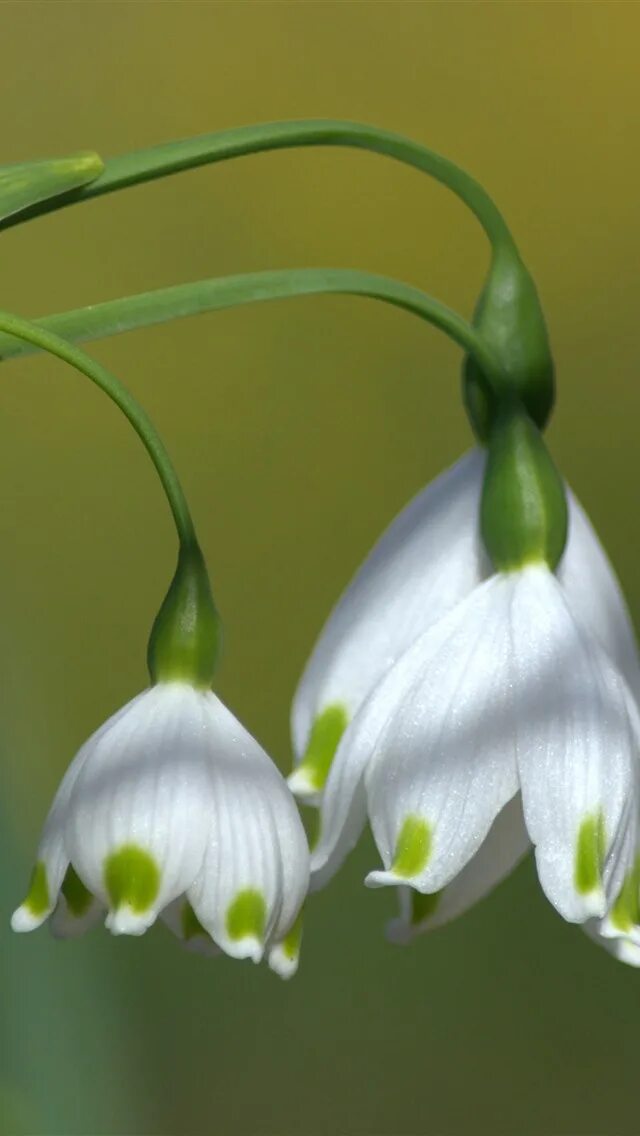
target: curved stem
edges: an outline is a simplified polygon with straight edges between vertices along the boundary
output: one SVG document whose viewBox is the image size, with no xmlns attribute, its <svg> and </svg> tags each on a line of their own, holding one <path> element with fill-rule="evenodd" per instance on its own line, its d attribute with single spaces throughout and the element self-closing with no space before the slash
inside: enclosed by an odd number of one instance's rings
<svg viewBox="0 0 640 1136">
<path fill-rule="evenodd" d="M 501 213 L 481 185 L 454 163 L 424 146 L 395 133 L 370 125 L 338 120 L 302 120 L 260 124 L 235 128 L 194 138 L 164 144 L 106 161 L 104 173 L 89 185 L 67 195 L 65 199 L 40 202 L 18 216 L 6 219 L 0 226 L 4 228 L 61 207 L 185 170 L 231 158 L 272 150 L 303 147 L 327 146 L 346 147 L 367 150 L 399 161 L 433 177 L 453 191 L 472 211 L 480 222 L 494 248 L 501 246 L 515 251 L 515 243 Z"/>
<path fill-rule="evenodd" d="M 0 311 L 0 330 L 58 357 L 77 369 L 97 385 L 122 410 L 143 443 L 156 469 L 168 500 L 173 515 L 181 545 L 190 547 L 196 544 L 194 527 L 186 499 L 167 451 L 147 414 L 115 376 L 84 352 L 53 333 L 12 314 Z"/>
<path fill-rule="evenodd" d="M 418 289 L 383 276 L 347 269 L 294 269 L 269 271 L 205 280 L 140 294 L 42 318 L 31 325 L 73 340 L 97 338 L 159 323 L 167 320 L 254 302 L 306 295 L 333 294 L 358 295 L 378 300 L 410 312 L 442 330 L 475 359 L 482 371 L 496 384 L 500 384 L 500 371 L 491 351 L 471 325 L 455 312 Z M 0 360 L 28 353 L 31 347 L 40 346 L 33 338 L 28 343 L 18 342 L 6 335 L 0 335 Z"/>
</svg>

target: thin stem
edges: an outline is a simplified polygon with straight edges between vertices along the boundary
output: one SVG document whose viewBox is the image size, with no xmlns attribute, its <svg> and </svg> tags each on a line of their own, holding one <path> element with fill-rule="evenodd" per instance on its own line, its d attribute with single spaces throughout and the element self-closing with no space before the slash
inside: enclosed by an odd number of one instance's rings
<svg viewBox="0 0 640 1136">
<path fill-rule="evenodd" d="M 495 250 L 499 247 L 515 251 L 515 243 L 501 213 L 481 185 L 454 163 L 424 146 L 402 136 L 374 126 L 339 120 L 302 120 L 244 126 L 194 138 L 168 143 L 107 160 L 103 174 L 89 185 L 70 193 L 64 198 L 41 202 L 16 217 L 5 220 L 0 227 L 5 228 L 29 218 L 108 193 L 185 170 L 231 158 L 267 151 L 301 147 L 332 146 L 367 150 L 396 160 L 431 176 L 449 188 L 469 207 L 480 222 Z"/>
<path fill-rule="evenodd" d="M 175 522 L 180 542 L 185 548 L 195 545 L 195 532 L 187 502 L 168 453 L 147 414 L 115 376 L 84 352 L 53 333 L 10 313 L 0 312 L 0 330 L 58 357 L 77 369 L 97 385 L 122 410 L 143 443 L 156 469 L 168 500 Z"/>
<path fill-rule="evenodd" d="M 60 335 L 69 340 L 86 340 L 115 334 L 135 328 L 153 325 L 174 318 L 256 302 L 306 295 L 331 294 L 357 295 L 378 300 L 410 312 L 443 331 L 474 358 L 489 380 L 499 386 L 500 371 L 490 349 L 466 319 L 420 290 L 386 277 L 348 269 L 295 269 L 262 272 L 210 279 L 140 294 L 42 318 L 31 325 Z M 3 334 L 0 338 L 0 360 L 23 355 L 39 345 L 32 337 L 27 345 Z"/>
</svg>

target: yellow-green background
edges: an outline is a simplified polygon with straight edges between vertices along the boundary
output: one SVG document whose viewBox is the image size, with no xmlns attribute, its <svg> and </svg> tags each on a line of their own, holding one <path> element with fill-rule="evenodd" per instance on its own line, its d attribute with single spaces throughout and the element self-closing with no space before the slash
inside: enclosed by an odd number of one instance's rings
<svg viewBox="0 0 640 1136">
<path fill-rule="evenodd" d="M 333 886 L 310 904 L 301 973 L 289 985 L 251 964 L 193 958 L 160 929 L 139 941 L 112 940 L 102 930 L 77 943 L 55 943 L 46 932 L 18 939 L 7 930 L 9 913 L 21 896 L 47 804 L 70 757 L 89 732 L 145 683 L 144 652 L 148 628 L 173 568 L 174 538 L 165 504 L 140 444 L 103 396 L 55 361 L 7 363 L 0 388 L 0 737 L 2 744 L 1 943 L 2 1132 L 74 1136 L 93 1134 L 385 1134 L 637 1134 L 639 973 L 615 963 L 555 915 L 540 893 L 530 863 L 466 918 L 403 951 L 386 944 L 381 931 L 393 900 L 360 886 L 375 852 L 362 848 Z M 640 75 L 637 49 L 640 13 L 632 3 L 4 3 L 0 9 L 2 161 L 25 160 L 94 147 L 104 155 L 250 121 L 309 116 L 339 116 L 372 121 L 411 135 L 458 160 L 487 184 L 511 222 L 544 300 L 558 368 L 560 401 L 550 435 L 556 457 L 589 510 L 616 564 L 636 616 L 640 615 L 640 322 Z M 133 389 L 154 417 L 178 465 L 196 516 L 228 633 L 218 690 L 279 761 L 288 768 L 288 704 L 300 669 L 329 607 L 383 526 L 413 493 L 470 443 L 458 396 L 459 351 L 415 319 L 364 300 L 308 299 L 213 315 L 97 344 L 91 349 Z M 378 158 L 346 151 L 265 155 L 176 177 L 63 212 L 2 234 L 2 305 L 29 316 L 199 277 L 279 266 L 356 265 L 418 283 L 468 314 L 481 282 L 488 252 L 478 226 L 456 201 L 423 177 Z"/>
</svg>

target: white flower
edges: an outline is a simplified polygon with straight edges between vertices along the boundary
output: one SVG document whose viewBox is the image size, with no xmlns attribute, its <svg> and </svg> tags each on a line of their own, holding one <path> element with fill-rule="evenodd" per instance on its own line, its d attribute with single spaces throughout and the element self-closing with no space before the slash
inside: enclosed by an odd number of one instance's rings
<svg viewBox="0 0 640 1136">
<path fill-rule="evenodd" d="M 293 792 L 307 804 L 319 804 L 332 759 L 343 732 L 375 685 L 420 634 L 453 608 L 493 571 L 480 537 L 479 512 L 486 457 L 484 451 L 473 450 L 430 484 L 399 514 L 374 547 L 330 615 L 301 678 L 292 706 L 292 735 L 297 767 L 288 780 Z M 566 550 L 556 574 L 577 615 L 590 627 L 627 679 L 636 694 L 640 693 L 640 671 L 633 629 L 617 579 L 587 517 L 569 490 L 569 536 Z"/>
<path fill-rule="evenodd" d="M 369 815 L 385 869 L 370 874 L 368 884 L 399 883 L 400 915 L 389 931 L 397 941 L 449 921 L 491 890 L 522 858 L 533 839 L 542 883 L 553 903 L 570 921 L 588 920 L 587 928 L 620 955 L 635 953 L 633 934 L 612 925 L 609 913 L 633 864 L 640 736 L 634 699 L 640 688 L 640 674 L 634 635 L 617 580 L 583 510 L 569 492 L 569 541 L 555 575 L 541 564 L 523 571 L 494 576 L 481 542 L 478 517 L 485 458 L 474 451 L 415 498 L 382 537 L 331 615 L 300 683 L 293 709 L 294 744 L 300 764 L 289 780 L 298 795 L 322 803 L 320 840 L 312 856 L 312 888 L 323 887 L 355 843 Z"/>
<path fill-rule="evenodd" d="M 491 577 L 415 641 L 374 690 L 343 737 L 328 779 L 321 817 L 321 837 L 312 857 L 312 879 L 317 887 L 333 873 L 357 837 L 367 814 L 385 867 L 368 875 L 369 886 L 406 885 L 433 897 L 454 881 L 474 899 L 485 891 L 487 862 L 490 887 L 523 853 L 517 821 L 508 839 L 500 839 L 503 809 L 521 794 L 526 829 L 535 848 L 539 879 L 549 899 L 567 920 L 576 922 L 605 917 L 616 900 L 633 857 L 636 839 L 638 736 L 634 701 L 625 681 L 597 639 L 574 614 L 559 582 L 543 563 Z M 490 853 L 492 840 L 508 852 L 497 861 Z M 453 893 L 446 903 L 467 905 L 468 894 L 456 900 Z M 465 881 L 462 874 L 479 854 Z"/>
<path fill-rule="evenodd" d="M 45 824 L 29 894 L 11 920 L 15 931 L 33 930 L 54 911 L 53 930 L 64 935 L 81 932 L 106 909 L 106 922 L 112 933 L 142 934 L 161 914 L 170 927 L 191 946 L 257 961 L 266 953 L 272 966 L 282 974 L 294 973 L 296 962 L 297 919 L 308 885 L 309 855 L 305 836 L 293 799 L 282 777 L 264 751 L 211 691 L 198 691 L 187 682 L 161 682 L 136 697 L 101 727 L 80 750 L 64 777 Z"/>
</svg>

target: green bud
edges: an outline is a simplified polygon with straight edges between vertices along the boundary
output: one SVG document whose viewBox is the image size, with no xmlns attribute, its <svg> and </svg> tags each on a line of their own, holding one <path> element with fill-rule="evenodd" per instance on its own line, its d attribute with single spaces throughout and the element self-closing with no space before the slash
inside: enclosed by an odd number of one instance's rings
<svg viewBox="0 0 640 1136">
<path fill-rule="evenodd" d="M 212 596 L 208 574 L 200 548 L 193 542 L 180 548 L 177 568 L 168 592 L 153 625 L 148 645 L 147 660 L 152 683 L 167 681 L 188 681 L 197 688 L 206 689 L 211 687 L 221 643 L 221 624 Z"/>
<path fill-rule="evenodd" d="M 536 288 L 531 277 L 514 248 L 502 246 L 496 250 L 488 278 L 477 305 L 473 323 L 499 364 L 503 378 L 504 390 L 520 401 L 535 424 L 541 429 L 546 425 L 554 403 L 554 370 L 545 322 Z M 488 439 L 497 410 L 498 397 L 473 358 L 466 356 L 463 370 L 463 395 L 469 419 L 478 438 L 483 442 Z"/>
<path fill-rule="evenodd" d="M 544 561 L 553 571 L 559 562 L 566 544 L 568 519 L 565 488 L 538 429 L 520 404 L 510 402 L 499 408 L 491 431 L 481 505 L 481 533 L 490 558 L 498 571 L 518 570 L 528 563 Z"/>
</svg>

